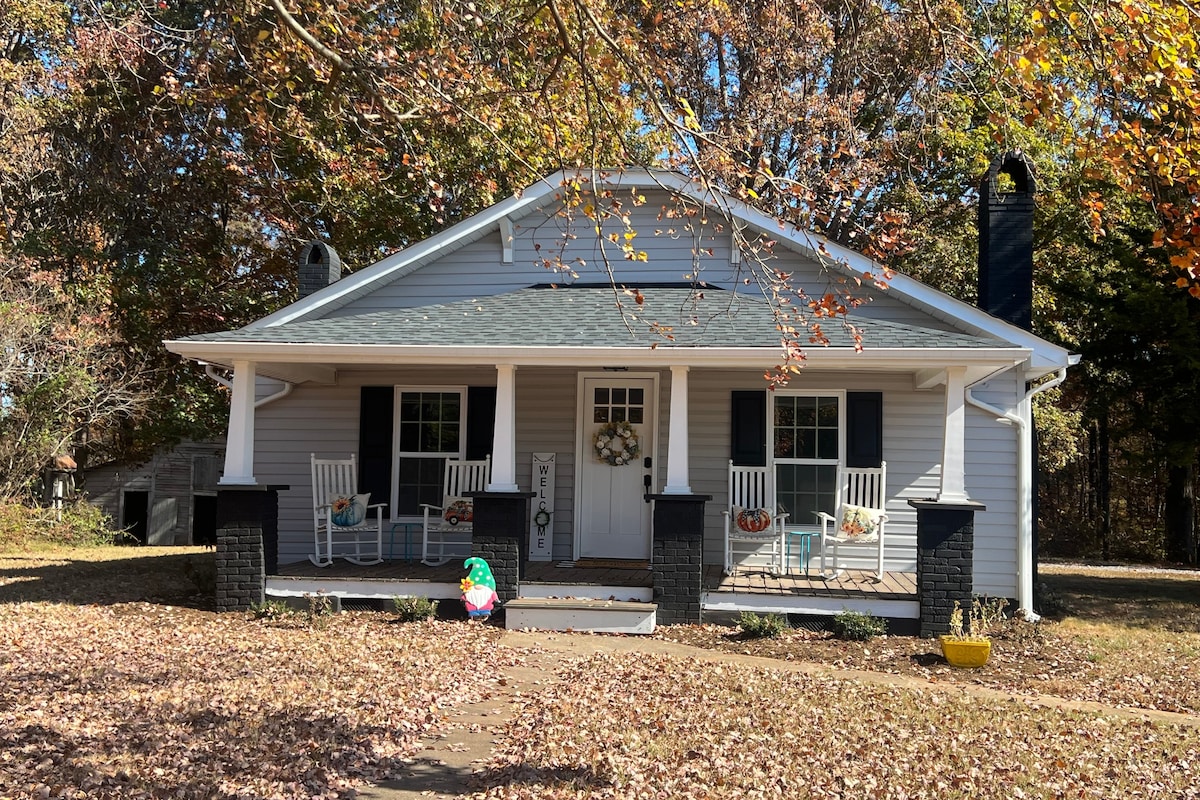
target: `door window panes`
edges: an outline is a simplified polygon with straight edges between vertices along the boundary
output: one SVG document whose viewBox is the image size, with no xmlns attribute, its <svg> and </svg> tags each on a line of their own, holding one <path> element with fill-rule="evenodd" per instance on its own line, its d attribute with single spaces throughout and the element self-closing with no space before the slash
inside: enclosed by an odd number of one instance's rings
<svg viewBox="0 0 1200 800">
<path fill-rule="evenodd" d="M 645 421 L 644 390 L 640 388 L 609 387 L 594 389 L 593 422 L 601 424 L 612 422 L 622 422 L 627 421 L 632 424 L 640 424 Z"/>
</svg>

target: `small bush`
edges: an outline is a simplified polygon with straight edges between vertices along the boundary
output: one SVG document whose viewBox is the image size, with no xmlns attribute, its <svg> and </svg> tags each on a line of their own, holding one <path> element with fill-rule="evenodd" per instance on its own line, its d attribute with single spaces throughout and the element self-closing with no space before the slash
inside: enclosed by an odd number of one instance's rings
<svg viewBox="0 0 1200 800">
<path fill-rule="evenodd" d="M 307 601 L 306 622 L 313 627 L 323 630 L 333 613 L 333 601 L 329 595 L 321 593 L 303 595 Z"/>
<path fill-rule="evenodd" d="M 194 586 L 197 594 L 209 597 L 215 596 L 216 590 L 216 570 L 215 559 L 209 554 L 207 557 L 187 558 L 183 563 L 183 574 Z"/>
<path fill-rule="evenodd" d="M 877 636 L 886 634 L 886 621 L 866 613 L 850 611 L 843 611 L 833 617 L 832 627 L 837 638 L 852 641 L 865 641 Z"/>
<path fill-rule="evenodd" d="M 251 614 L 253 619 L 271 622 L 277 622 L 289 620 L 299 613 L 285 601 L 277 599 L 269 599 L 261 604 L 256 604 L 251 607 Z"/>
<path fill-rule="evenodd" d="M 437 613 L 438 601 L 423 597 L 393 597 L 393 607 L 401 623 L 418 622 L 433 618 Z"/>
<path fill-rule="evenodd" d="M 81 547 L 92 547 L 112 544 L 115 530 L 112 520 L 99 509 L 83 501 L 67 504 L 61 509 L 61 516 L 52 508 L 46 508 L 8 501 L 0 501 L 0 549 L 22 549 L 36 544 Z"/>
<path fill-rule="evenodd" d="M 786 620 L 781 614 L 767 614 L 761 615 L 751 612 L 742 612 L 737 626 L 747 638 L 776 638 L 789 627 Z"/>
</svg>

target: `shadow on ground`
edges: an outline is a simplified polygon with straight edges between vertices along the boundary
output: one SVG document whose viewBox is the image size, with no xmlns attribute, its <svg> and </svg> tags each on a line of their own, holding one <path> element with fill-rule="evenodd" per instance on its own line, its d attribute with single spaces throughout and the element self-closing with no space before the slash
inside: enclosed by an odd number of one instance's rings
<svg viewBox="0 0 1200 800">
<path fill-rule="evenodd" d="M 98 560 L 93 551 L 60 551 L 51 553 L 0 554 L 0 603 L 37 602 L 104 605 L 134 602 L 146 602 L 204 609 L 212 609 L 215 590 L 215 560 L 212 551 L 162 554 L 148 557 L 143 548 L 113 548 L 110 557 Z M 120 555 L 127 549 L 128 557 Z"/>
<path fill-rule="evenodd" d="M 1130 574 L 1042 574 L 1041 579 L 1052 595 L 1053 616 L 1071 616 L 1088 622 L 1113 623 L 1156 630 L 1183 631 L 1199 631 L 1200 623 L 1200 573 L 1181 572 L 1177 575 L 1165 576 L 1144 573 Z"/>
</svg>

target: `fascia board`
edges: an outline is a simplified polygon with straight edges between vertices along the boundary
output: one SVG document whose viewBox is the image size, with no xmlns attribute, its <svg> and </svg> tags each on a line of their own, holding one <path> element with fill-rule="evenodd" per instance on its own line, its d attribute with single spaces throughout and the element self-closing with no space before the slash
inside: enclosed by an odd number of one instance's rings
<svg viewBox="0 0 1200 800">
<path fill-rule="evenodd" d="M 775 348 L 697 348 L 671 347 L 649 348 L 563 347 L 527 347 L 517 346 L 465 348 L 458 346 L 361 345 L 211 342 L 176 340 L 166 342 L 167 349 L 184 357 L 218 363 L 240 360 L 256 362 L 334 364 L 338 366 L 391 364 L 478 365 L 506 364 L 560 366 L 624 365 L 661 367 L 676 365 L 723 367 L 770 367 L 781 362 L 782 352 Z M 871 348 L 858 353 L 851 350 L 815 347 L 807 351 L 806 364 L 825 368 L 902 370 L 928 368 L 931 363 L 966 366 L 1009 367 L 1023 363 L 1031 355 L 1026 348 Z"/>
</svg>

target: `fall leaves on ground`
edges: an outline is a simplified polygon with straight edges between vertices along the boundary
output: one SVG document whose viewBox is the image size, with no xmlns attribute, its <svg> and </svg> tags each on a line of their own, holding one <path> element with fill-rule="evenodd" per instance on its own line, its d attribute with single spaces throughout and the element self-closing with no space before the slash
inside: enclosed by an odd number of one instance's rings
<svg viewBox="0 0 1200 800">
<path fill-rule="evenodd" d="M 1194 782 L 1200 725 L 1150 721 L 1126 714 L 1069 712 L 971 691 L 977 684 L 1021 696 L 1048 694 L 1117 706 L 1200 713 L 1194 690 L 1200 633 L 1100 624 L 1084 620 L 1009 635 L 997 641 L 993 663 L 978 672 L 949 671 L 930 642 L 898 636 L 848 644 L 798 630 L 760 646 L 741 642 L 716 625 L 664 628 L 660 637 L 720 649 L 924 678 L 916 685 L 895 685 L 756 664 L 723 663 L 689 657 L 633 653 L 560 656 L 557 681 L 542 684 L 502 722 L 500 745 L 479 774 L 478 796 L 492 799 L 613 797 L 1200 797 Z M 321 626 L 283 625 L 191 608 L 181 572 L 172 595 L 167 581 L 148 582 L 154 551 L 128 549 L 109 569 L 110 590 L 100 580 L 103 562 L 79 569 L 97 604 L 75 593 L 67 603 L 53 599 L 49 579 L 69 583 L 66 564 L 84 555 L 0 557 L 0 797 L 259 797 L 268 798 L 348 797 L 373 781 L 401 775 L 423 736 L 444 730 L 455 707 L 505 692 L 499 672 L 523 664 L 526 652 L 505 646 L 502 629 L 453 621 L 400 625 L 383 613 L 343 613 Z M 157 603 L 129 599 L 144 584 Z"/>
</svg>

